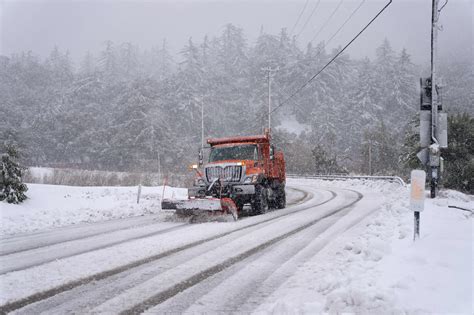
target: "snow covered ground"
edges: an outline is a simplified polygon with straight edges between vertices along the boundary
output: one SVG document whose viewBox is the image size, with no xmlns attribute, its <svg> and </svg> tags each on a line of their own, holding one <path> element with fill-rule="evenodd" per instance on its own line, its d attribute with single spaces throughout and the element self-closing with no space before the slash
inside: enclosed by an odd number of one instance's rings
<svg viewBox="0 0 474 315">
<path fill-rule="evenodd" d="M 453 191 L 441 191 L 439 199 L 426 199 L 425 210 L 421 215 L 421 238 L 413 242 L 413 213 L 409 208 L 409 200 L 408 189 L 391 184 L 387 184 L 363 181 L 347 181 L 343 182 L 325 182 L 320 185 L 352 188 L 361 191 L 381 191 L 388 199 L 382 208 L 342 235 L 311 259 L 299 267 L 296 273 L 282 285 L 257 309 L 256 313 L 290 314 L 295 313 L 357 313 L 361 314 L 414 313 L 450 313 L 473 314 L 473 245 L 473 230 L 472 212 L 474 208 L 474 197 Z M 449 204 L 472 210 L 466 211 L 449 208 Z"/>
<path fill-rule="evenodd" d="M 197 284 L 149 311 L 165 312 L 178 310 L 200 313 L 226 310 L 267 314 L 332 313 L 384 314 L 389 313 L 473 313 L 473 234 L 472 211 L 474 207 L 474 198 L 454 191 L 442 191 L 436 200 L 427 199 L 425 211 L 421 215 L 421 238 L 413 242 L 413 213 L 409 208 L 409 188 L 393 183 L 360 180 L 328 181 L 309 179 L 288 179 L 288 186 L 306 190 L 308 195 L 304 202 L 284 209 L 230 223 L 186 224 L 182 222 L 166 222 L 166 214 L 159 213 L 162 187 L 143 187 L 140 205 L 136 203 L 137 187 L 79 187 L 40 185 L 29 185 L 29 199 L 20 206 L 0 203 L 2 220 L 1 233 L 5 235 L 52 229 L 62 236 L 72 236 L 71 240 L 56 239 L 58 244 L 1 256 L 5 273 L 0 276 L 0 301 L 4 303 L 73 281 L 152 257 L 222 233 L 230 234 L 135 268 L 127 268 L 125 272 L 58 295 L 25 308 L 24 313 L 32 313 L 57 307 L 57 313 L 86 306 L 97 311 L 128 307 L 148 295 L 163 289 L 163 282 L 171 286 L 241 252 L 304 224 L 349 201 L 360 192 L 364 196 L 355 206 L 296 234 L 253 256 Z M 34 255 L 44 261 L 41 266 L 32 261 L 16 271 L 8 271 L 7 261 L 15 268 L 15 259 Z M 157 219 L 145 226 L 132 227 L 130 221 L 146 214 Z M 104 234 L 76 239 L 84 225 L 86 229 L 96 227 Z M 186 190 L 166 187 L 165 197 L 186 198 Z M 301 199 L 303 193 L 290 189 L 289 201 Z M 18 238 L 26 241 L 35 235 Z M 456 209 L 448 206 L 457 206 L 471 211 Z M 229 291 L 239 295 L 233 300 Z M 127 229 L 118 229 L 120 224 L 127 225 Z M 324 200 L 331 200 L 327 204 L 317 205 Z M 339 196 L 332 200 L 331 191 Z M 298 207 L 305 210 L 292 214 Z M 87 222 L 103 222 L 88 226 Z M 247 298 L 249 287 L 253 293 Z M 67 225 L 77 225 L 74 230 Z"/>
<path fill-rule="evenodd" d="M 138 187 L 83 187 L 35 184 L 28 184 L 27 200 L 19 205 L 8 204 L 0 201 L 0 215 L 1 219 L 0 236 L 31 232 L 77 224 L 97 222 L 155 213 L 159 213 L 161 208 L 161 195 L 164 187 L 142 187 L 140 201 L 137 205 L 137 197 Z M 165 190 L 165 197 L 187 198 L 187 189 L 173 188 L 167 186 Z"/>
</svg>

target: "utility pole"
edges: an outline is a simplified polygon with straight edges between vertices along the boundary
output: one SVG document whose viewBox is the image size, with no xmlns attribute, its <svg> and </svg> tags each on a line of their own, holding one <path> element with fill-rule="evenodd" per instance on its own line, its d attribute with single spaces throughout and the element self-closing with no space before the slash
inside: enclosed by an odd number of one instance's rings
<svg viewBox="0 0 474 315">
<path fill-rule="evenodd" d="M 201 101 L 201 151 L 204 147 L 204 102 L 202 98 Z"/>
<path fill-rule="evenodd" d="M 420 112 L 420 145 L 423 149 L 417 154 L 418 158 L 429 168 L 430 190 L 430 197 L 435 199 L 437 191 L 440 177 L 441 157 L 441 153 L 440 149 L 447 148 L 447 114 L 442 111 L 441 96 L 441 86 L 436 72 L 437 60 L 438 23 L 440 10 L 438 10 L 438 0 L 432 0 L 431 46 L 431 76 L 420 80 L 421 85 Z"/>
<path fill-rule="evenodd" d="M 267 67 L 262 69 L 263 71 L 267 71 L 267 75 L 268 93 L 268 126 L 269 132 L 271 129 L 271 84 L 272 72 L 275 72 L 279 70 L 278 66 L 277 68 L 275 68 Z"/>
<path fill-rule="evenodd" d="M 439 14 L 438 13 L 438 0 L 432 0 L 432 16 L 431 39 L 431 95 L 432 99 L 431 114 L 431 140 L 432 144 L 430 147 L 431 159 L 430 157 L 431 175 L 430 186 L 431 198 L 435 198 L 438 184 L 439 170 L 439 146 L 432 146 L 434 145 L 438 145 L 438 141 L 436 137 L 438 110 L 438 97 L 436 89 L 437 78 L 436 75 L 437 47 L 438 21 Z"/>
<path fill-rule="evenodd" d="M 201 99 L 201 147 L 198 153 L 198 165 L 201 166 L 203 165 L 203 158 L 204 140 L 204 96 L 202 96 Z"/>
</svg>

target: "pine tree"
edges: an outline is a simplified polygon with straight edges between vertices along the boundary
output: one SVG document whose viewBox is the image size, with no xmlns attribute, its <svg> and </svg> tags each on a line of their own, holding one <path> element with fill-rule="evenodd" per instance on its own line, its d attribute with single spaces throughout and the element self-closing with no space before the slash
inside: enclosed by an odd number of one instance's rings
<svg viewBox="0 0 474 315">
<path fill-rule="evenodd" d="M 404 142 L 401 148 L 399 159 L 400 164 L 403 169 L 406 176 L 409 176 L 411 170 L 416 169 L 423 169 L 424 167 L 416 155 L 422 148 L 420 146 L 419 123 L 419 115 L 414 115 L 410 121 L 405 128 Z"/>
<path fill-rule="evenodd" d="M 448 149 L 441 154 L 445 161 L 446 168 L 445 177 L 443 181 L 445 187 L 450 188 L 457 189 L 470 194 L 474 194 L 474 118 L 466 113 L 455 115 L 448 117 L 448 128 L 449 142 Z"/>
<path fill-rule="evenodd" d="M 378 90 L 377 100 L 378 104 L 385 110 L 392 111 L 394 106 L 393 101 L 394 97 L 393 93 L 394 93 L 395 62 L 396 58 L 395 53 L 386 37 L 381 46 L 376 49 L 375 72 L 376 76 L 377 92 Z"/>
<path fill-rule="evenodd" d="M 315 170 L 317 174 L 335 174 L 346 173 L 347 171 L 338 165 L 338 163 L 335 154 L 331 154 L 327 152 L 323 146 L 318 144 L 313 148 L 312 152 Z"/>
<path fill-rule="evenodd" d="M 109 83 L 111 83 L 119 79 L 118 76 L 118 59 L 116 47 L 112 41 L 107 41 L 103 44 L 105 44 L 105 48 L 100 54 L 99 62 L 101 73 L 104 79 Z"/>
<path fill-rule="evenodd" d="M 95 59 L 91 52 L 89 51 L 88 50 L 82 61 L 80 65 L 79 72 L 81 76 L 86 77 L 87 77 L 93 74 L 96 70 Z"/>
<path fill-rule="evenodd" d="M 0 166 L 0 201 L 6 200 L 9 203 L 19 204 L 28 198 L 25 193 L 28 189 L 26 185 L 22 181 L 22 177 L 24 169 L 18 162 L 19 154 L 17 149 L 14 144 L 8 143 L 3 145 L 2 151 L 5 151 L 0 156 L 1 157 Z"/>
</svg>

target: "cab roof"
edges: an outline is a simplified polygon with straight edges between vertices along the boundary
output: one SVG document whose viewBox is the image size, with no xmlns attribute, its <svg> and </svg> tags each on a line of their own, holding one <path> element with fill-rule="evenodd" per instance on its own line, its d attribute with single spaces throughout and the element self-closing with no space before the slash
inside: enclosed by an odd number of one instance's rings
<svg viewBox="0 0 474 315">
<path fill-rule="evenodd" d="M 207 142 L 211 146 L 223 144 L 244 143 L 269 143 L 270 141 L 270 136 L 271 135 L 267 134 L 265 135 L 245 136 L 237 137 L 215 138 L 208 139 Z"/>
</svg>

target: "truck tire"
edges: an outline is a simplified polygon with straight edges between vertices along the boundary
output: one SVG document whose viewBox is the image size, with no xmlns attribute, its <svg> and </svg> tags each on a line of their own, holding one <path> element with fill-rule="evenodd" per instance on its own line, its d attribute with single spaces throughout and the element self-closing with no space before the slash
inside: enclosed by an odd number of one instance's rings
<svg viewBox="0 0 474 315">
<path fill-rule="evenodd" d="M 267 213 L 269 209 L 269 205 L 265 190 L 262 186 L 256 186 L 255 196 L 254 197 L 251 204 L 252 210 L 252 214 L 256 215 L 261 214 Z"/>
<path fill-rule="evenodd" d="M 276 204 L 276 208 L 278 209 L 282 209 L 286 207 L 286 198 L 285 187 L 286 186 L 282 185 L 278 187 L 277 191 Z"/>
</svg>

